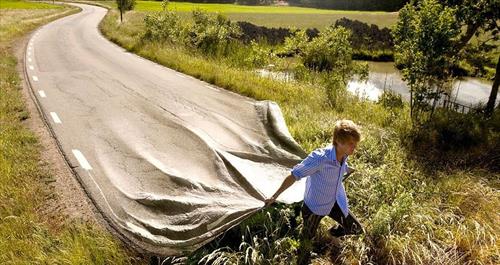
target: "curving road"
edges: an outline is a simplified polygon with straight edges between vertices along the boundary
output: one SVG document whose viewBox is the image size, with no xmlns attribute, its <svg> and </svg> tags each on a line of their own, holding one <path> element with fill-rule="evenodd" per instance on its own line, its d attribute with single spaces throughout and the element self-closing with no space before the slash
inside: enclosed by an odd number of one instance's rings
<svg viewBox="0 0 500 265">
<path fill-rule="evenodd" d="M 79 5 L 83 12 L 56 21 L 41 28 L 33 34 L 26 48 L 25 60 L 26 74 L 37 103 L 69 164 L 73 169 L 82 185 L 110 225 L 127 241 L 146 251 L 162 255 L 178 255 L 193 251 L 263 207 L 263 200 L 275 191 L 293 164 L 305 154 L 290 135 L 277 105 L 267 101 L 260 102 L 223 90 L 131 54 L 105 39 L 96 28 L 107 11 L 97 6 Z M 300 190 L 304 188 L 301 181 L 282 195 L 283 202 L 301 201 L 302 197 Z"/>
</svg>

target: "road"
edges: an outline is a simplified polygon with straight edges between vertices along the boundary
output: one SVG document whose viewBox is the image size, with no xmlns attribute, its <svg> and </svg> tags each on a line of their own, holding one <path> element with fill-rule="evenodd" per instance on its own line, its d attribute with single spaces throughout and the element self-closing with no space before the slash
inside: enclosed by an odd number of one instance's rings
<svg viewBox="0 0 500 265">
<path fill-rule="evenodd" d="M 107 11 L 97 6 L 79 5 L 83 12 L 52 22 L 33 33 L 26 48 L 25 61 L 25 73 L 37 103 L 62 152 L 85 190 L 105 219 L 124 240 L 145 251 L 163 255 L 178 255 L 195 250 L 263 207 L 265 198 L 271 196 L 294 164 L 305 154 L 289 134 L 278 106 L 270 101 L 256 101 L 210 85 L 127 52 L 104 38 L 96 27 Z M 296 202 L 302 199 L 304 185 L 300 181 L 280 197 L 283 202 Z"/>
</svg>

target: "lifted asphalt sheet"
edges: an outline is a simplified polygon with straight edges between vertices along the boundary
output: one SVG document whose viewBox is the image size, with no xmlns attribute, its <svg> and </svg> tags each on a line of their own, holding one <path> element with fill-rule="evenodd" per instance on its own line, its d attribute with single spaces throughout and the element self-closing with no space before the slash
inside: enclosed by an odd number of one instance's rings
<svg viewBox="0 0 500 265">
<path fill-rule="evenodd" d="M 289 173 L 290 168 L 306 155 L 289 134 L 279 107 L 271 101 L 257 101 L 220 89 L 128 53 L 103 38 L 96 27 L 106 11 L 96 6 L 79 5 L 83 12 L 56 21 L 40 29 L 30 40 L 26 55 L 26 71 L 37 100 L 67 159 L 76 172 L 82 184 L 105 218 L 122 236 L 148 251 L 163 255 L 177 255 L 193 251 L 262 208 L 266 197 L 270 197 Z M 299 181 L 279 197 L 282 202 L 296 202 L 302 200 L 304 184 Z"/>
</svg>

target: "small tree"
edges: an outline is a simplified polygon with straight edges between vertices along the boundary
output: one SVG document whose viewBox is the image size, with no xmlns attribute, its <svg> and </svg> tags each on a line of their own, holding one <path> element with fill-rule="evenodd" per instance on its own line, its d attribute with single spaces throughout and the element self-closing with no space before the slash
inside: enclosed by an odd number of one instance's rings
<svg viewBox="0 0 500 265">
<path fill-rule="evenodd" d="M 304 66 L 311 70 L 321 77 L 327 98 L 327 102 L 333 107 L 341 110 L 344 103 L 345 103 L 344 96 L 346 92 L 346 85 L 353 76 L 357 74 L 360 80 L 366 80 L 368 75 L 368 65 L 357 63 L 352 60 L 352 46 L 350 42 L 351 31 L 345 28 L 340 26 L 338 27 L 327 27 L 316 37 L 309 41 L 305 31 L 297 31 L 294 36 L 286 39 L 285 44 L 285 49 L 293 53 L 298 54 Z"/>
<path fill-rule="evenodd" d="M 313 39 L 306 45 L 302 54 L 302 57 L 304 65 L 309 68 L 318 71 L 329 71 L 333 70 L 342 73 L 342 76 L 349 72 L 352 65 L 352 48 L 349 40 L 351 32 L 343 27 L 328 27 L 318 35 L 320 36 Z"/>
<path fill-rule="evenodd" d="M 421 124 L 431 117 L 439 99 L 446 90 L 446 85 L 450 84 L 451 74 L 451 68 L 455 60 L 454 39 L 458 36 L 460 29 L 457 25 L 455 17 L 455 9 L 441 5 L 437 0 L 423 0 L 416 6 L 408 4 L 399 11 L 399 19 L 392 32 L 395 44 L 395 61 L 402 69 L 402 76 L 410 88 L 411 98 L 410 102 L 411 108 L 411 116 L 414 123 Z"/>
<path fill-rule="evenodd" d="M 123 22 L 123 13 L 126 11 L 133 10 L 133 9 L 135 5 L 135 0 L 116 0 L 118 9 L 120 10 L 120 21 Z"/>
</svg>

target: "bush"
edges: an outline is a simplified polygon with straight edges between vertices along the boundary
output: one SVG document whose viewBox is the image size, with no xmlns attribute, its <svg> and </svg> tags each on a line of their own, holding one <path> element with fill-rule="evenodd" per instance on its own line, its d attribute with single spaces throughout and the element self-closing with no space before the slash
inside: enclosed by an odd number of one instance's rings
<svg viewBox="0 0 500 265">
<path fill-rule="evenodd" d="M 192 12 L 194 22 L 189 32 L 191 44 L 202 51 L 206 54 L 214 55 L 219 53 L 226 54 L 226 49 L 230 43 L 241 35 L 241 31 L 239 27 L 224 16 L 220 14 L 212 14 L 198 10 Z"/>
<path fill-rule="evenodd" d="M 187 29 L 181 22 L 179 15 L 175 12 L 166 10 L 153 14 L 148 14 L 144 19 L 145 26 L 146 30 L 143 38 L 147 40 L 154 41 L 163 42 L 178 43 L 182 43 L 185 39 Z"/>
<path fill-rule="evenodd" d="M 322 71 L 328 71 L 335 70 L 336 72 L 345 73 L 349 72 L 352 60 L 352 49 L 349 41 L 350 33 L 347 29 L 340 27 L 335 28 L 329 27 L 306 45 L 302 55 L 303 64 L 310 69 L 321 72 Z"/>
<path fill-rule="evenodd" d="M 253 40 L 250 44 L 250 52 L 245 55 L 244 62 L 245 62 L 247 66 L 256 67 L 261 67 L 267 65 L 274 56 L 274 54 L 271 50 L 267 48 L 262 45 L 260 45 L 254 41 Z"/>
<path fill-rule="evenodd" d="M 386 108 L 390 109 L 399 108 L 403 108 L 404 104 L 404 103 L 400 94 L 396 93 L 391 90 L 384 90 L 379 99 L 378 102 L 380 104 Z"/>
<path fill-rule="evenodd" d="M 291 56 L 299 54 L 299 55 L 303 53 L 309 41 L 309 39 L 305 30 L 296 30 L 292 35 L 285 38 L 284 43 L 282 50 L 284 50 L 280 53 Z"/>
</svg>

